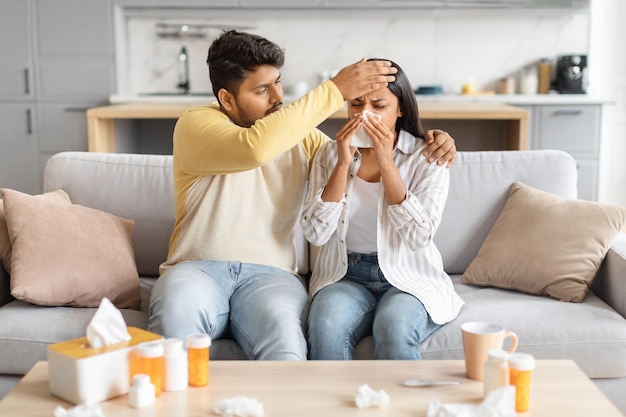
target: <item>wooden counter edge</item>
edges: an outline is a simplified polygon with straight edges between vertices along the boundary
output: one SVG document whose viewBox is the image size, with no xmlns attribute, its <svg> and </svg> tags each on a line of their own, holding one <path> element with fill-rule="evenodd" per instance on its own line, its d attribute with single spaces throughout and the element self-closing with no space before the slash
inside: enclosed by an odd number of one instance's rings
<svg viewBox="0 0 626 417">
<path fill-rule="evenodd" d="M 425 102 L 419 104 L 420 118 L 425 119 L 457 119 L 470 120 L 479 119 L 490 120 L 511 120 L 528 118 L 528 110 L 503 103 L 483 103 L 463 102 L 457 103 L 435 102 Z M 110 119 L 171 118 L 177 118 L 187 109 L 204 106 L 209 103 L 125 103 L 91 108 L 87 110 L 87 118 Z M 345 107 L 328 117 L 332 119 L 340 119 L 349 117 Z"/>
<path fill-rule="evenodd" d="M 116 152 L 115 129 L 115 119 L 177 119 L 186 109 L 207 105 L 207 103 L 126 103 L 91 108 L 87 110 L 88 148 L 89 152 L 100 152 L 111 153 Z M 515 150 L 527 150 L 528 110 L 502 103 L 486 103 L 464 102 L 457 103 L 437 102 L 425 102 L 420 105 L 420 119 L 501 120 L 510 122 L 508 137 L 508 149 Z M 329 119 L 347 119 L 348 115 L 346 107 L 329 116 Z"/>
</svg>

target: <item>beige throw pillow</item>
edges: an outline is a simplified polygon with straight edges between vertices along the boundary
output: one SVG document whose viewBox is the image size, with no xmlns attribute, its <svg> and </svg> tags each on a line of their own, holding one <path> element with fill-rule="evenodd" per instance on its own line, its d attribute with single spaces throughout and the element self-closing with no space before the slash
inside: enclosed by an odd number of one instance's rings
<svg viewBox="0 0 626 417">
<path fill-rule="evenodd" d="M 563 301 L 580 302 L 584 299 L 600 265 L 617 234 L 626 222 L 626 208 L 580 200 L 563 198 L 517 182 L 512 185 L 508 199 L 500 215 L 475 258 L 461 277 L 463 283 L 511 289 L 538 295 L 547 295 Z"/>
<path fill-rule="evenodd" d="M 11 272 L 11 258 L 12 246 L 9 238 L 8 231 L 5 219 L 4 206 L 3 200 L 0 200 L 0 260 L 6 271 L 10 274 Z M 48 198 L 61 203 L 71 204 L 70 198 L 64 190 L 59 189 L 40 195 L 32 196 L 35 198 Z"/>
<path fill-rule="evenodd" d="M 138 309 L 140 305 L 139 278 L 134 257 L 133 242 L 134 222 L 108 213 L 83 206 L 63 204 L 48 198 L 40 198 L 9 189 L 0 189 L 3 195 L 6 221 L 9 236 L 12 243 L 11 278 L 11 293 L 15 298 L 34 304 L 51 306 L 98 307 L 103 297 L 109 298 L 117 307 Z"/>
</svg>

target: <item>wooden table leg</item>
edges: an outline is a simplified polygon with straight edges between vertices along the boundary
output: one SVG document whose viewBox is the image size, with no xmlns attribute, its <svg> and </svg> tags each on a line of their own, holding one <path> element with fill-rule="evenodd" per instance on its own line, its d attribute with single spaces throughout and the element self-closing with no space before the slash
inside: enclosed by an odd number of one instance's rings
<svg viewBox="0 0 626 417">
<path fill-rule="evenodd" d="M 88 142 L 88 152 L 98 152 L 113 153 L 116 151 L 115 146 L 115 123 L 114 119 L 109 119 L 97 118 L 89 115 L 89 110 L 87 114 Z"/>
<path fill-rule="evenodd" d="M 508 149 L 513 150 L 524 150 L 528 149 L 528 137 L 527 139 L 528 131 L 528 122 L 527 118 L 518 119 L 510 120 L 509 123 Z"/>
</svg>

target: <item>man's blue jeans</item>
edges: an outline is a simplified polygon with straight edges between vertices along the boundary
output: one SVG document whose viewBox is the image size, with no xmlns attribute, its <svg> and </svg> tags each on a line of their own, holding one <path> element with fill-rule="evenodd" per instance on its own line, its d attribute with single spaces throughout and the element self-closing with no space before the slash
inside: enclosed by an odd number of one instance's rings
<svg viewBox="0 0 626 417">
<path fill-rule="evenodd" d="M 308 297 L 305 287 L 299 278 L 283 270 L 269 266 L 237 262 L 207 261 L 190 261 L 178 264 L 170 268 L 157 280 L 151 294 L 149 330 L 167 337 L 174 337 L 184 340 L 187 335 L 200 332 L 209 334 L 214 340 L 228 334 L 237 341 L 249 359 L 270 360 L 307 360 L 306 321 L 308 310 Z"/>
<path fill-rule="evenodd" d="M 410 294 L 400 291 L 387 282 L 378 266 L 377 255 L 348 253 L 348 273 L 339 281 L 323 288 L 315 296 L 310 307 L 308 336 L 311 359 L 328 360 L 353 359 L 355 347 L 361 339 L 371 334 L 374 340 L 374 351 L 376 359 L 421 359 L 420 343 L 442 326 L 433 322 L 420 301 Z"/>
</svg>

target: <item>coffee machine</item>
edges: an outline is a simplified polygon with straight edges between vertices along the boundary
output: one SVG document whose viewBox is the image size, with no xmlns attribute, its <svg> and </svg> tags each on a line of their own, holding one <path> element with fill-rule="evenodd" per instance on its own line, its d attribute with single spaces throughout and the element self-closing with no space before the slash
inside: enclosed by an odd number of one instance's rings
<svg viewBox="0 0 626 417">
<path fill-rule="evenodd" d="M 556 70 L 556 90 L 563 94 L 582 94 L 586 93 L 587 87 L 587 55 L 565 55 L 557 57 Z"/>
</svg>

